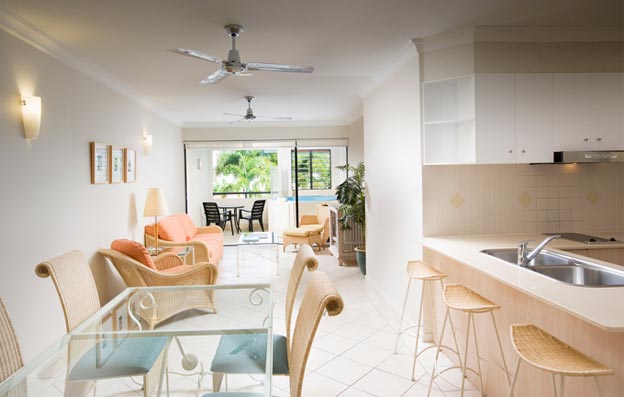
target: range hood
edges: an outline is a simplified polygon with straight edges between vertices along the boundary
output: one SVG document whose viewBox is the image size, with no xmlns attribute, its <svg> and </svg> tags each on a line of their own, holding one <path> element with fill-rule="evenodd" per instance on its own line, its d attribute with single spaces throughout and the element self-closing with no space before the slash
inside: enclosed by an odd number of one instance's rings
<svg viewBox="0 0 624 397">
<path fill-rule="evenodd" d="M 558 152 L 554 152 L 554 163 L 594 163 L 617 162 L 624 162 L 624 151 L 560 151 Z"/>
</svg>

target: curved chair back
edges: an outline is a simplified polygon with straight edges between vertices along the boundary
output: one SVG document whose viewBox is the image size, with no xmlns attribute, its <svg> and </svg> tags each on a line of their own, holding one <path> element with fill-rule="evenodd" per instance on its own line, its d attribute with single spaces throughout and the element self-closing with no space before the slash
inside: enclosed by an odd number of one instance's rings
<svg viewBox="0 0 624 397">
<path fill-rule="evenodd" d="M 290 275 L 285 303 L 286 335 L 287 339 L 290 340 L 291 334 L 291 327 L 293 307 L 297 290 L 305 268 L 309 271 L 313 271 L 317 269 L 318 265 L 318 261 L 312 248 L 306 244 L 302 244 L 295 258 L 293 266 Z"/>
<path fill-rule="evenodd" d="M 340 295 L 327 275 L 321 271 L 317 271 L 312 274 L 304 295 L 297 319 L 291 346 L 291 354 L 289 358 L 290 380 L 290 393 L 291 397 L 300 397 L 301 395 L 305 369 L 312 344 L 319 323 L 324 311 L 327 311 L 328 315 L 333 316 L 340 314 L 344 308 L 344 303 Z"/>
<path fill-rule="evenodd" d="M 60 256 L 41 263 L 36 267 L 35 272 L 39 277 L 44 278 L 51 277 L 56 288 L 65 316 L 67 332 L 70 332 L 86 319 L 100 309 L 100 303 L 96 285 L 91 270 L 87 261 L 83 254 L 79 251 L 75 250 Z"/>
<path fill-rule="evenodd" d="M 255 200 L 253 204 L 251 212 L 251 215 L 252 219 L 256 220 L 258 219 L 262 219 L 264 209 L 266 201 L 267 200 Z"/>
<path fill-rule="evenodd" d="M 223 222 L 218 206 L 216 202 L 203 202 L 203 206 L 206 218 L 206 225 L 213 223 L 220 226 Z"/>
<path fill-rule="evenodd" d="M 1 298 L 0 301 L 0 382 L 2 382 L 22 367 L 23 363 L 21 353 L 13 327 L 5 307 Z"/>
</svg>

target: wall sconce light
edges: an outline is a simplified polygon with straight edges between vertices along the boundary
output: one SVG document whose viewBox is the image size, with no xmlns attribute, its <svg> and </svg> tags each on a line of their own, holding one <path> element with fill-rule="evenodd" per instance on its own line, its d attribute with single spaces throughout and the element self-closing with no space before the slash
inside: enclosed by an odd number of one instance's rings
<svg viewBox="0 0 624 397">
<path fill-rule="evenodd" d="M 153 136 L 150 134 L 146 134 L 144 137 L 144 153 L 147 155 L 149 155 L 152 149 L 153 141 Z"/>
<path fill-rule="evenodd" d="M 41 98 L 34 96 L 21 96 L 22 108 L 22 113 L 24 129 L 24 134 L 26 139 L 35 139 L 38 137 L 41 123 Z"/>
</svg>

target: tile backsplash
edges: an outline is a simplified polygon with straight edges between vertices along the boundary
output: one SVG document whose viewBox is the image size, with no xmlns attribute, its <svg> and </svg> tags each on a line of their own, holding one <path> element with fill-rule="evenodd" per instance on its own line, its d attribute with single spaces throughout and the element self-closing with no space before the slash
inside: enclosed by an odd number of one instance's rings
<svg viewBox="0 0 624 397">
<path fill-rule="evenodd" d="M 561 232 L 624 231 L 624 163 L 615 164 L 516 165 L 483 165 L 423 166 L 423 195 L 424 235 L 479 234 L 526 232 Z"/>
</svg>

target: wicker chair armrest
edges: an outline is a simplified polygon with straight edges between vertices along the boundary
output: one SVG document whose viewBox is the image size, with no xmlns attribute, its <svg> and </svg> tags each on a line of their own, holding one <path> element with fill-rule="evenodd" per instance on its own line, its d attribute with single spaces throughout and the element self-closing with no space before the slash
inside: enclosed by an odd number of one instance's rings
<svg viewBox="0 0 624 397">
<path fill-rule="evenodd" d="M 300 221 L 300 225 L 317 224 L 319 223 L 317 218 L 316 215 L 302 215 Z"/>
<path fill-rule="evenodd" d="M 148 286 L 173 286 L 196 285 L 214 285 L 219 274 L 216 265 L 204 262 L 205 263 L 200 263 L 183 272 L 177 273 L 161 273 L 146 267 L 138 268 Z"/>
<path fill-rule="evenodd" d="M 159 246 L 164 247 L 185 247 L 192 246 L 194 250 L 195 254 L 195 262 L 209 262 L 211 257 L 210 251 L 208 247 L 204 242 L 197 240 L 192 240 L 181 242 L 175 242 L 159 239 L 158 242 Z M 154 246 L 154 241 L 153 236 L 145 233 L 146 246 Z"/>
<path fill-rule="evenodd" d="M 199 227 L 196 229 L 198 230 L 197 234 L 217 233 L 223 234 L 223 231 L 219 226 L 215 225 L 209 225 L 211 226 Z"/>
<path fill-rule="evenodd" d="M 163 253 L 159 255 L 153 259 L 154 264 L 158 270 L 165 270 L 174 267 L 180 266 L 184 264 L 183 260 L 178 255 L 174 253 L 169 252 L 167 253 Z"/>
</svg>

